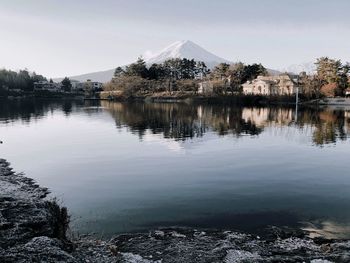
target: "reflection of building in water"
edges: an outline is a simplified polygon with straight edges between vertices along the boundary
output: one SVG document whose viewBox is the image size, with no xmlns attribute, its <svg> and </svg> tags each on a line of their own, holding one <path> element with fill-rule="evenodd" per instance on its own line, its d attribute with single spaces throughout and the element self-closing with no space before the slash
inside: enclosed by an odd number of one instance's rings
<svg viewBox="0 0 350 263">
<path fill-rule="evenodd" d="M 263 130 L 250 123 L 246 123 L 242 118 L 242 108 L 218 105 L 200 105 L 172 103 L 138 103 L 126 104 L 103 101 L 100 104 L 111 113 L 115 120 L 117 127 L 121 127 L 127 125 L 132 132 L 138 134 L 142 139 L 148 130 L 156 134 L 163 134 L 164 138 L 171 138 L 177 140 L 184 140 L 196 137 L 201 137 L 210 129 L 221 135 L 229 134 L 230 133 L 238 136 L 242 134 L 249 134 L 253 135 L 260 134 Z"/>
<path fill-rule="evenodd" d="M 242 119 L 246 121 L 246 122 L 250 122 L 254 123 L 257 127 L 262 127 L 273 124 L 287 125 L 293 121 L 293 110 L 291 109 L 275 108 L 244 108 L 242 114 Z"/>
<path fill-rule="evenodd" d="M 158 134 L 164 138 L 184 141 L 196 137 L 201 137 L 209 131 L 214 132 L 219 135 L 225 135 L 230 134 L 238 137 L 242 135 L 258 135 L 262 133 L 265 127 L 269 127 L 269 130 L 281 131 L 290 139 L 292 131 L 296 134 L 303 133 L 305 138 L 311 139 L 315 145 L 321 145 L 347 139 L 350 129 L 350 111 L 346 112 L 343 110 L 334 110 L 304 109 L 298 112 L 298 120 L 294 121 L 294 108 L 280 108 L 276 107 L 266 108 L 246 108 L 234 106 L 218 105 L 200 105 L 180 103 L 134 103 L 128 104 L 103 101 L 100 104 L 109 111 L 115 120 L 116 126 L 121 128 L 127 126 L 132 133 L 139 135 L 140 139 L 145 138 L 146 134 Z M 284 129 L 291 126 L 291 129 Z M 283 129 L 273 129 L 277 127 Z"/>
<path fill-rule="evenodd" d="M 350 134 L 350 110 L 346 110 L 344 113 L 344 119 L 345 117 L 344 123 L 345 127 L 345 131 L 349 136 Z"/>
<path fill-rule="evenodd" d="M 269 111 L 269 109 L 267 108 L 244 108 L 242 114 L 242 119 L 246 121 L 247 122 L 251 122 L 260 127 L 265 126 L 268 119 Z"/>
</svg>

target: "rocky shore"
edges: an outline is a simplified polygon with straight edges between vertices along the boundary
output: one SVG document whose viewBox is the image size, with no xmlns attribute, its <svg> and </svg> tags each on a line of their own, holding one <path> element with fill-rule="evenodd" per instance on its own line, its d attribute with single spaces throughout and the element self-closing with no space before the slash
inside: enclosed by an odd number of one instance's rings
<svg viewBox="0 0 350 263">
<path fill-rule="evenodd" d="M 69 217 L 66 209 L 59 206 L 56 201 L 48 198 L 48 190 L 37 185 L 33 180 L 14 172 L 6 160 L 0 159 L 0 262 L 126 262 L 135 263 L 202 262 L 225 262 L 229 263 L 250 262 L 310 262 L 314 263 L 329 262 L 350 262 L 350 241 L 346 240 L 309 239 L 304 232 L 271 227 L 267 235 L 263 237 L 229 231 L 201 230 L 182 228 L 158 229 L 147 233 L 119 235 L 109 240 L 98 240 L 89 236 L 74 238 L 67 236 Z"/>
</svg>

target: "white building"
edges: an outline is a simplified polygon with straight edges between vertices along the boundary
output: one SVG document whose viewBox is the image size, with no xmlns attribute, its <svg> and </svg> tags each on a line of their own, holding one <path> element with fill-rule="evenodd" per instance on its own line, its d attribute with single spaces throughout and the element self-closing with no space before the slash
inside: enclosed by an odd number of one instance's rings
<svg viewBox="0 0 350 263">
<path fill-rule="evenodd" d="M 95 82 L 88 79 L 84 84 L 86 90 L 87 89 L 88 89 L 95 92 L 101 90 L 103 86 L 103 83 L 99 82 Z"/>
<path fill-rule="evenodd" d="M 62 87 L 61 83 L 57 83 L 45 81 L 37 81 L 39 82 L 34 82 L 34 91 L 43 91 L 58 92 L 62 92 Z"/>
<path fill-rule="evenodd" d="M 247 95 L 249 94 L 254 95 L 291 95 L 296 93 L 298 88 L 297 83 L 292 77 L 287 74 L 282 74 L 277 76 L 259 76 L 255 79 L 251 81 L 248 81 L 242 85 L 243 87 L 243 93 Z"/>
<path fill-rule="evenodd" d="M 84 91 L 84 84 L 82 82 L 75 80 L 70 80 L 71 82 L 71 91 L 74 92 Z"/>
</svg>

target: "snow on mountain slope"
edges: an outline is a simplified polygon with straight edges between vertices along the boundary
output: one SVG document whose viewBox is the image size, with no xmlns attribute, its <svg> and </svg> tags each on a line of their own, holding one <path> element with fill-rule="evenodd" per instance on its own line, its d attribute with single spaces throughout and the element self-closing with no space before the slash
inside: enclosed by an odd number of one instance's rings
<svg viewBox="0 0 350 263">
<path fill-rule="evenodd" d="M 219 57 L 207 51 L 198 45 L 191 41 L 185 40 L 187 41 L 178 41 L 170 45 L 164 49 L 156 53 L 152 56 L 144 59 L 149 66 L 154 63 L 161 63 L 168 59 L 175 58 L 184 58 L 193 59 L 205 62 L 208 67 L 212 68 L 218 64 L 223 62 L 230 63 L 230 61 Z M 68 78 L 80 81 L 85 81 L 90 78 L 92 81 L 105 82 L 111 81 L 114 72 L 114 68 L 109 70 L 94 72 L 75 76 L 71 76 Z M 56 78 L 55 81 L 60 81 L 64 78 Z"/>
<path fill-rule="evenodd" d="M 161 63 L 168 59 L 175 58 L 182 58 L 193 59 L 197 61 L 202 61 L 211 69 L 220 63 L 233 63 L 230 61 L 215 55 L 201 47 L 193 42 L 188 40 L 182 41 L 177 41 L 160 51 L 151 55 L 151 56 L 148 55 L 144 58 L 148 66 L 150 66 L 154 63 Z M 83 82 L 90 78 L 93 81 L 103 82 L 104 83 L 110 81 L 114 72 L 114 68 L 109 70 L 95 72 L 79 75 L 73 76 L 69 76 L 69 78 Z M 275 75 L 279 74 L 281 72 L 271 69 L 267 69 L 270 74 Z M 64 78 L 56 78 L 55 81 L 60 81 Z"/>
<path fill-rule="evenodd" d="M 315 62 L 305 62 L 307 63 L 298 64 L 294 64 L 287 67 L 280 71 L 291 73 L 298 74 L 301 72 L 305 72 L 308 74 L 314 74 L 316 71 L 316 65 L 313 63 Z"/>
<path fill-rule="evenodd" d="M 168 59 L 175 58 L 184 58 L 193 59 L 197 61 L 201 61 L 205 62 L 208 67 L 212 68 L 220 63 L 229 63 L 231 62 L 223 58 L 217 56 L 204 49 L 198 45 L 191 41 L 186 40 L 184 41 L 178 41 L 170 45 L 162 50 L 151 57 L 146 59 L 147 64 L 161 63 Z"/>
</svg>

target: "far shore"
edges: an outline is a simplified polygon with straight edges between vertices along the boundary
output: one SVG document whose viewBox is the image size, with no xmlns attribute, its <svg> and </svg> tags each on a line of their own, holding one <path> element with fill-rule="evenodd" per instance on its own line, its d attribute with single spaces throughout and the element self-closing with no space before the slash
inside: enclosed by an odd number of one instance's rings
<svg viewBox="0 0 350 263">
<path fill-rule="evenodd" d="M 84 94 L 76 94 L 48 92 L 44 94 L 19 94 L 15 96 L 0 97 L 0 99 L 11 100 L 26 99 L 30 98 L 37 99 L 72 99 L 97 100 L 102 100 L 122 102 L 140 101 L 151 102 L 202 102 L 225 103 L 230 103 L 240 105 L 263 104 L 261 105 L 276 104 L 288 104 L 292 105 L 296 103 L 295 96 L 288 95 L 284 96 L 275 96 L 253 95 L 234 94 L 230 95 L 198 94 L 191 92 L 163 92 L 148 94 L 137 94 L 129 95 L 117 94 L 109 92 L 103 92 L 97 93 L 93 96 L 84 96 Z M 302 104 L 302 101 L 298 102 Z"/>
</svg>

